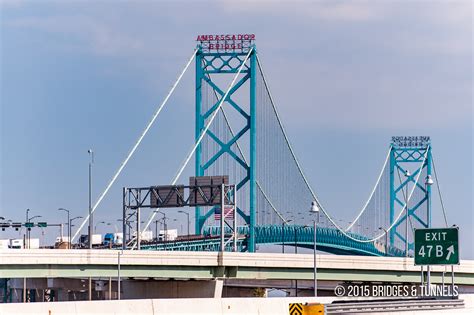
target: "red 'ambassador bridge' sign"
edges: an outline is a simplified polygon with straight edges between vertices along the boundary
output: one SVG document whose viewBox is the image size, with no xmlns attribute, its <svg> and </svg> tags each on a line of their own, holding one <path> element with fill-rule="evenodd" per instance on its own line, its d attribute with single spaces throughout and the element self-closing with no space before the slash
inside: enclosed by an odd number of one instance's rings
<svg viewBox="0 0 474 315">
<path fill-rule="evenodd" d="M 203 52 L 208 52 L 212 51 L 221 52 L 248 52 L 252 44 L 255 39 L 255 34 L 222 34 L 218 35 L 198 35 L 196 41 L 200 42 Z"/>
</svg>

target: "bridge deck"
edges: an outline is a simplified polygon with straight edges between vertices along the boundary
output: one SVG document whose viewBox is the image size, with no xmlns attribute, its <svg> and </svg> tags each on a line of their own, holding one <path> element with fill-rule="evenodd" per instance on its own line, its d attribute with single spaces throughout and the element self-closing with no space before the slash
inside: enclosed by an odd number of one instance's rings
<svg viewBox="0 0 474 315">
<path fill-rule="evenodd" d="M 247 253 L 141 251 L 124 251 L 120 258 L 121 276 L 126 277 L 196 279 L 231 278 L 242 279 L 313 279 L 313 256 L 306 254 Z M 117 271 L 119 251 L 109 250 L 74 250 L 41 249 L 37 250 L 0 250 L 0 278 L 20 278 L 24 277 L 35 278 L 52 277 L 117 277 Z M 414 266 L 412 258 L 322 255 L 317 255 L 318 279 L 323 280 L 418 282 L 420 278 L 420 266 Z M 460 265 L 454 266 L 457 284 L 474 285 L 474 260 L 463 260 Z M 432 267 L 432 281 L 441 283 L 441 273 L 445 267 Z"/>
</svg>

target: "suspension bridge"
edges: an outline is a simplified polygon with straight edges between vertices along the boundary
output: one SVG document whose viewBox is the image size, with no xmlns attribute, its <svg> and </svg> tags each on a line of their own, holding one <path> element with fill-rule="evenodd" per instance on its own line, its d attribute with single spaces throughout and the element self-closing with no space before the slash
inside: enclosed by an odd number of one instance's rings
<svg viewBox="0 0 474 315">
<path fill-rule="evenodd" d="M 227 176 L 229 182 L 235 185 L 236 208 L 235 215 L 228 219 L 235 222 L 237 250 L 255 252 L 257 244 L 293 244 L 299 247 L 312 247 L 314 234 L 313 221 L 317 223 L 316 233 L 318 250 L 338 254 L 385 256 L 412 256 L 414 248 L 414 229 L 432 227 L 431 192 L 435 174 L 430 138 L 426 136 L 392 136 L 380 173 L 366 202 L 360 210 L 354 209 L 354 218 L 348 226 L 342 226 L 318 197 L 305 174 L 291 145 L 270 89 L 257 48 L 254 34 L 238 35 L 200 35 L 197 39 L 197 46 L 173 86 L 91 210 L 95 211 L 139 146 L 141 142 L 157 119 L 183 77 L 194 61 L 195 69 L 195 105 L 189 109 L 195 111 L 195 141 L 176 174 L 168 184 L 173 185 L 184 182 L 183 171 L 193 161 L 195 178 L 206 176 Z M 226 233 L 233 227 L 219 222 L 227 214 L 217 206 L 196 206 L 194 228 L 196 237 L 161 243 L 140 245 L 140 249 L 153 250 L 212 251 L 223 249 L 218 237 L 224 225 Z M 140 226 L 138 217 L 137 231 L 147 230 L 158 212 L 151 211 L 145 224 Z M 137 239 L 131 238 L 127 248 L 136 249 Z M 89 219 L 87 215 L 73 238 L 74 240 Z M 312 202 L 320 211 L 309 213 Z M 124 210 L 124 218 L 131 215 Z M 232 250 L 230 244 L 224 249 Z"/>
</svg>

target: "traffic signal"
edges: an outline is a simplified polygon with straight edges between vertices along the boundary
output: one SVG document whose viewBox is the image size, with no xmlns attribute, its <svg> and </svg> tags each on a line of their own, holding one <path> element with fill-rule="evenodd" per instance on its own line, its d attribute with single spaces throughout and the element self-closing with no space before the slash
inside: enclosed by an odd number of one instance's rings
<svg viewBox="0 0 474 315">
<path fill-rule="evenodd" d="M 12 223 L 11 227 L 12 226 L 17 231 L 21 228 L 22 224 L 20 223 Z"/>
</svg>

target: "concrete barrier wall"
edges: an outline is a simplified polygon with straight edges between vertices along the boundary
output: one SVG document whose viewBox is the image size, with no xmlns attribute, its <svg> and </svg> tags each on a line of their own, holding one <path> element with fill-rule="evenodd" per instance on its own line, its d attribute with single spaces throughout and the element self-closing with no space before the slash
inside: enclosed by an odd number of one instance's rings
<svg viewBox="0 0 474 315">
<path fill-rule="evenodd" d="M 69 314 L 73 315 L 98 314 L 119 314 L 148 315 L 177 314 L 182 315 L 187 314 L 210 315 L 214 314 L 225 315 L 237 314 L 282 315 L 289 315 L 289 303 L 318 303 L 327 304 L 332 302 L 335 298 L 331 297 L 305 298 L 231 298 L 197 299 L 153 299 L 110 301 L 90 301 L 39 303 L 22 303 L 0 304 L 0 315 L 14 314 L 48 315 Z M 449 310 L 451 314 L 474 314 L 474 295 L 463 295 L 459 297 L 465 301 L 465 309 Z M 438 310 L 440 311 L 402 312 L 408 314 L 444 314 L 447 310 Z"/>
<path fill-rule="evenodd" d="M 0 315 L 15 314 L 55 315 L 62 314 L 133 314 L 133 315 L 192 314 L 208 315 L 213 314 L 249 314 L 288 315 L 288 311 L 289 303 L 304 303 L 308 302 L 313 303 L 317 302 L 324 303 L 329 303 L 333 298 L 216 298 L 212 299 L 155 299 L 133 300 L 109 301 L 93 301 L 34 303 L 28 303 L 22 304 L 18 303 L 4 304 L 0 304 Z"/>
</svg>

